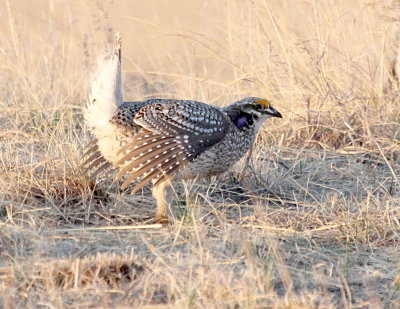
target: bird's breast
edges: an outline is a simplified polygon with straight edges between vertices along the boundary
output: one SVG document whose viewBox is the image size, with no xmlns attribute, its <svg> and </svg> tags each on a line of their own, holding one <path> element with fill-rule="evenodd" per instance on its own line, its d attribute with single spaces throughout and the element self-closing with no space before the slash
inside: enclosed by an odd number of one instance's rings
<svg viewBox="0 0 400 309">
<path fill-rule="evenodd" d="M 250 148 L 254 139 L 254 138 L 247 136 L 236 130 L 231 130 L 222 141 L 206 149 L 191 162 L 187 165 L 182 173 L 183 178 L 189 179 L 197 177 L 208 177 L 221 174 L 225 172 L 244 156 L 244 155 Z"/>
</svg>

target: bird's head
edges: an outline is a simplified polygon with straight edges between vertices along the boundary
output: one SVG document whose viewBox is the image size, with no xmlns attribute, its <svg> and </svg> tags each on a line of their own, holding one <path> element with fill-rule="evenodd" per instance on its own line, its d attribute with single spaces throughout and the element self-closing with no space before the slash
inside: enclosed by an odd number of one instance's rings
<svg viewBox="0 0 400 309">
<path fill-rule="evenodd" d="M 265 120 L 271 117 L 275 117 L 282 118 L 282 114 L 273 108 L 268 100 L 256 97 L 248 97 L 232 104 L 224 108 L 224 110 L 229 116 L 234 124 L 240 129 L 245 129 L 255 126 L 256 131 L 260 127 Z"/>
</svg>

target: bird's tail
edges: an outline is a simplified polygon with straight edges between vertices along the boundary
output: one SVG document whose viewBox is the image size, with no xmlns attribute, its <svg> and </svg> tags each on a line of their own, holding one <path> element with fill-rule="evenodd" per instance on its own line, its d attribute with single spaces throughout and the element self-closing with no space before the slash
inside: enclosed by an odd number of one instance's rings
<svg viewBox="0 0 400 309">
<path fill-rule="evenodd" d="M 99 140 L 105 137 L 112 135 L 115 128 L 110 122 L 110 121 L 118 107 L 123 103 L 123 96 L 121 70 L 121 38 L 118 32 L 115 39 L 115 48 L 110 58 L 105 60 L 99 65 L 93 82 L 91 86 L 91 92 L 89 97 L 90 101 L 84 111 L 84 115 L 86 122 L 93 133 Z"/>
</svg>

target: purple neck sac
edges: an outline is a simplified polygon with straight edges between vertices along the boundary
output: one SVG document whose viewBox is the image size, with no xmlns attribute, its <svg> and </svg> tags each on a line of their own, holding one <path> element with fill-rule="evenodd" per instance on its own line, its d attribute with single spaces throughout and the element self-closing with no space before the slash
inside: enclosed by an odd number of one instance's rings
<svg viewBox="0 0 400 309">
<path fill-rule="evenodd" d="M 244 127 L 248 124 L 248 119 L 246 115 L 239 115 L 234 121 L 234 123 L 238 129 L 242 129 Z"/>
</svg>

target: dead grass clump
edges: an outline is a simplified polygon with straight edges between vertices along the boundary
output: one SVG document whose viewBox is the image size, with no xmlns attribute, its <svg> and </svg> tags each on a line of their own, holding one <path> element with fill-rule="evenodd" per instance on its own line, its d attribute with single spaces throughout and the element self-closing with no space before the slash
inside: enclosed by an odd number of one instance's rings
<svg viewBox="0 0 400 309">
<path fill-rule="evenodd" d="M 31 305 L 31 297 L 40 302 L 46 300 L 41 296 L 46 293 L 49 298 L 56 298 L 64 294 L 76 293 L 78 295 L 84 291 L 89 292 L 89 291 L 113 289 L 121 292 L 136 285 L 145 272 L 145 267 L 143 262 L 138 261 L 133 256 L 109 255 L 105 256 L 101 254 L 97 254 L 96 256 L 80 258 L 72 260 L 52 260 L 47 263 L 30 263 L 18 262 L 9 267 L 3 267 L 1 271 L 2 277 L 8 283 L 2 289 L 2 295 L 13 295 L 18 301 L 18 306 Z"/>
</svg>

